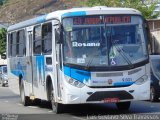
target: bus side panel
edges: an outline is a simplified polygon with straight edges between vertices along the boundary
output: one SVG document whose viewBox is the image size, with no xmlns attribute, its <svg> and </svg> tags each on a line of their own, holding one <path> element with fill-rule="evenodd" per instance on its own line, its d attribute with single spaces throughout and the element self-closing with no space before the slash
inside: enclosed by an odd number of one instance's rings
<svg viewBox="0 0 160 120">
<path fill-rule="evenodd" d="M 33 66 L 33 91 L 36 98 L 45 99 L 46 99 L 46 95 L 45 82 L 46 82 L 45 75 L 46 77 L 45 73 L 46 75 L 45 70 L 45 57 L 43 56 L 35 56 L 32 58 Z"/>
<path fill-rule="evenodd" d="M 14 59 L 12 59 L 8 58 L 7 61 L 8 77 L 8 81 L 9 87 L 14 93 L 19 94 L 20 94 L 19 91 L 19 87 L 18 83 L 19 85 L 18 80 L 17 75 L 16 77 L 13 73 L 12 75 L 12 71 L 10 70 L 12 70 L 11 66 L 13 63 L 13 62 L 10 61 Z M 12 63 L 12 64 L 11 64 L 11 63 Z"/>
<path fill-rule="evenodd" d="M 27 75 L 26 70 L 26 64 L 27 60 L 26 62 L 26 57 L 23 57 L 19 58 L 21 57 L 17 58 L 19 57 L 15 57 L 13 58 L 9 58 L 8 61 L 8 73 L 9 81 L 9 85 L 12 91 L 18 94 L 19 94 L 19 77 L 22 76 L 22 80 L 24 81 L 28 80 L 26 78 Z M 27 97 L 29 92 L 28 90 L 30 89 L 25 89 L 25 93 Z M 25 88 L 27 87 L 26 85 Z"/>
</svg>

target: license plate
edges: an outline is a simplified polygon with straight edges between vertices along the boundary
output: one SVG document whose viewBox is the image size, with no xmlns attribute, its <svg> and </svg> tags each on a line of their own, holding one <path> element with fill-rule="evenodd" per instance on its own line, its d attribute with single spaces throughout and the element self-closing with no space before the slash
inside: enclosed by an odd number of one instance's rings
<svg viewBox="0 0 160 120">
<path fill-rule="evenodd" d="M 106 103 L 115 103 L 120 101 L 119 98 L 105 98 L 103 101 Z"/>
</svg>

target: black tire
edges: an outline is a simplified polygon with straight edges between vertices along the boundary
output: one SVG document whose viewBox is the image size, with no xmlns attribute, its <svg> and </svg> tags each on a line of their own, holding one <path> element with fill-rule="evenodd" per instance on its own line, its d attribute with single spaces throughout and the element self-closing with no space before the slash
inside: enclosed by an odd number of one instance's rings
<svg viewBox="0 0 160 120">
<path fill-rule="evenodd" d="M 31 101 L 29 97 L 27 96 L 25 96 L 24 85 L 23 86 L 23 81 L 21 81 L 20 86 L 20 91 L 21 101 L 24 106 L 29 106 L 31 103 Z"/>
<path fill-rule="evenodd" d="M 58 114 L 63 112 L 63 109 L 64 105 L 59 103 L 55 102 L 54 90 L 52 85 L 51 83 L 50 89 L 51 87 L 50 92 L 50 94 L 51 98 L 50 96 L 51 101 L 50 99 L 51 103 L 52 109 L 54 113 Z"/>
<path fill-rule="evenodd" d="M 155 92 L 155 88 L 152 86 L 151 85 L 150 94 L 150 100 L 151 102 L 155 102 L 158 101 L 159 98 L 158 97 Z"/>
<path fill-rule="evenodd" d="M 124 111 L 125 109 L 125 111 L 128 110 L 129 110 L 131 102 L 129 101 L 127 102 L 120 102 L 116 103 L 118 110 L 120 110 Z"/>
<path fill-rule="evenodd" d="M 2 83 L 2 87 L 6 87 L 8 85 L 6 83 Z"/>
<path fill-rule="evenodd" d="M 41 105 L 42 102 L 41 99 L 37 99 L 37 98 L 33 100 L 32 103 L 34 105 Z"/>
</svg>

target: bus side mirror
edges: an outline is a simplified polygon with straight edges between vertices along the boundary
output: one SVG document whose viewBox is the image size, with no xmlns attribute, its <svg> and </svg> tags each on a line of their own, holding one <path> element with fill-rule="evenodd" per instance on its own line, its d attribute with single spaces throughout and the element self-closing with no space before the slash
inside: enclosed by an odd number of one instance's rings
<svg viewBox="0 0 160 120">
<path fill-rule="evenodd" d="M 6 59 L 6 54 L 2 54 L 1 57 L 1 59 Z"/>
<path fill-rule="evenodd" d="M 62 25 L 59 25 L 59 27 L 55 29 L 55 39 L 57 44 L 61 44 L 63 40 L 63 29 Z"/>
<path fill-rule="evenodd" d="M 145 23 L 145 28 L 147 33 L 145 34 L 147 34 L 148 46 L 149 49 L 148 50 L 151 55 L 153 51 L 152 45 L 151 34 L 148 21 L 146 19 L 144 23 Z"/>
</svg>

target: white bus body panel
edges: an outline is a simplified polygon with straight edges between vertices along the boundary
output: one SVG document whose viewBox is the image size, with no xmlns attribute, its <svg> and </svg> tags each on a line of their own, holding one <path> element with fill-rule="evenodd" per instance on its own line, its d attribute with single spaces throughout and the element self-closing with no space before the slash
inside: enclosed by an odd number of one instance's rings
<svg viewBox="0 0 160 120">
<path fill-rule="evenodd" d="M 142 14 L 138 11 L 133 9 L 125 8 L 116 8 L 98 7 L 95 7 L 91 8 L 85 8 L 73 9 L 57 11 L 50 13 L 49 14 L 32 19 L 13 25 L 8 28 L 8 32 L 12 32 L 20 29 L 24 29 L 25 28 L 28 35 L 28 31 L 33 31 L 33 26 L 37 25 L 38 24 L 42 24 L 47 21 L 51 21 L 52 20 L 53 27 L 52 29 L 53 33 L 52 38 L 52 55 L 46 56 L 47 55 L 41 56 L 32 56 L 32 53 L 28 52 L 30 51 L 30 42 L 28 37 L 26 38 L 27 44 L 26 42 L 27 49 L 26 53 L 26 57 L 22 58 L 8 58 L 8 66 L 10 66 L 16 70 L 16 68 L 18 64 L 18 62 L 22 63 L 21 66 L 25 65 L 27 70 L 26 74 L 23 80 L 24 81 L 25 92 L 26 96 L 29 96 L 33 94 L 36 98 L 47 100 L 47 90 L 46 81 L 48 76 L 50 76 L 52 81 L 53 87 L 55 89 L 56 101 L 60 103 L 67 104 L 87 103 L 91 103 L 98 102 L 96 103 L 102 102 L 104 101 L 89 101 L 91 102 L 86 101 L 90 95 L 86 93 L 88 92 L 93 93 L 97 92 L 110 91 L 122 91 L 122 90 L 132 95 L 133 97 L 132 101 L 133 100 L 147 100 L 149 99 L 150 89 L 150 66 L 148 65 L 140 67 L 142 70 L 136 73 L 129 76 L 127 74 L 129 70 L 123 71 L 110 71 L 113 72 L 123 72 L 124 76 L 120 77 L 104 77 L 98 78 L 95 76 L 96 72 L 91 72 L 91 79 L 94 79 L 96 81 L 100 80 L 103 81 L 110 79 L 116 80 L 121 79 L 122 79 L 122 77 L 128 78 L 127 77 L 134 79 L 134 82 L 138 79 L 144 75 L 148 75 L 148 80 L 144 83 L 140 85 L 135 84 L 135 83 L 127 87 L 102 88 L 92 88 L 87 86 L 87 85 L 82 88 L 78 88 L 73 86 L 66 82 L 64 73 L 62 65 L 62 70 L 56 68 L 58 63 L 56 59 L 56 53 L 57 49 L 55 43 L 55 36 L 54 29 L 56 22 L 52 19 L 56 19 L 60 21 L 65 17 L 75 16 L 82 15 L 108 15 L 121 14 L 140 15 Z M 8 67 L 9 86 L 11 90 L 18 94 L 19 94 L 19 76 L 17 72 L 18 71 L 11 71 L 11 67 Z M 33 67 L 33 71 L 32 74 L 28 65 L 27 67 L 28 61 L 30 56 L 31 56 Z M 46 62 L 46 57 L 51 57 L 52 59 L 52 65 L 47 65 Z M 31 76 L 33 76 L 33 85 L 30 79 Z M 130 99 L 126 99 L 126 101 L 131 101 Z M 132 93 L 128 92 L 130 91 L 134 91 Z M 102 72 L 103 73 L 110 73 L 108 72 Z M 60 45 L 57 47 L 61 47 Z M 97 73 L 101 73 L 101 72 L 97 72 Z M 59 82 L 57 82 L 58 80 L 59 78 Z M 100 87 L 101 83 L 99 83 Z"/>
<path fill-rule="evenodd" d="M 121 87 L 103 88 L 93 88 L 86 86 L 85 86 L 82 88 L 78 88 L 72 85 L 71 85 L 64 80 L 64 83 L 63 83 L 65 87 L 63 87 L 62 102 L 64 104 L 70 104 L 87 103 L 102 103 L 104 102 L 103 99 L 100 101 L 97 100 L 93 101 L 87 101 L 87 100 L 91 95 L 87 94 L 90 93 L 92 93 L 93 94 L 97 92 L 104 92 L 110 91 L 108 92 L 114 91 L 115 93 L 120 91 L 124 91 L 134 97 L 132 98 L 134 99 L 127 99 L 127 98 L 124 100 L 120 100 L 120 102 L 127 101 L 144 100 L 149 100 L 150 96 L 150 66 L 148 63 L 146 66 L 140 67 L 139 68 L 143 69 L 137 73 L 136 73 L 131 76 L 126 75 L 125 73 L 132 70 L 125 71 L 124 72 L 124 76 L 116 78 L 119 79 L 126 78 L 130 77 L 131 78 L 135 81 L 137 80 L 144 75 L 147 75 L 148 77 L 146 81 L 142 84 L 139 84 L 141 85 L 135 83 L 129 86 L 125 87 Z M 114 79 L 117 77 L 112 77 L 108 78 L 106 76 L 106 82 L 109 79 Z M 96 73 L 92 73 L 93 75 Z M 131 69 L 133 70 L 135 69 Z M 100 77 L 99 79 L 101 79 Z M 65 77 L 64 78 L 65 80 Z"/>
</svg>

